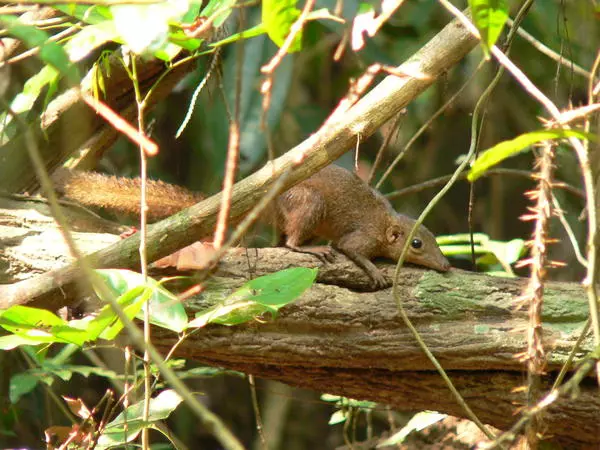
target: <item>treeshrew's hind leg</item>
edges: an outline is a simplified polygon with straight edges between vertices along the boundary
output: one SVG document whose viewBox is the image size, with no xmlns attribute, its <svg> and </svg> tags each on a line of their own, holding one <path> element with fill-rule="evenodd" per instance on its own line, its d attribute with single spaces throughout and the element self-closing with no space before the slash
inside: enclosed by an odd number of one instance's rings
<svg viewBox="0 0 600 450">
<path fill-rule="evenodd" d="M 324 218 L 325 214 L 325 204 L 324 200 L 319 192 L 309 187 L 301 186 L 296 186 L 283 194 L 278 201 L 279 211 L 283 219 L 283 230 L 287 238 L 285 244 L 285 246 L 297 252 L 314 255 L 324 262 L 332 262 L 334 259 L 334 254 L 331 248 L 327 246 L 305 247 L 301 247 L 302 244 L 314 236 L 315 230 Z"/>
</svg>

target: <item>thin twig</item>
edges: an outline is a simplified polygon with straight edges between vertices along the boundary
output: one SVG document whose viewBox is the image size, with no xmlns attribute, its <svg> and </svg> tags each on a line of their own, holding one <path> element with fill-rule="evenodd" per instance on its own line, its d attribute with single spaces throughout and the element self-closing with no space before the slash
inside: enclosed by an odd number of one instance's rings
<svg viewBox="0 0 600 450">
<path fill-rule="evenodd" d="M 416 141 L 443 112 L 449 107 L 471 82 L 475 76 L 485 63 L 483 59 L 478 65 L 476 69 L 455 93 L 423 124 L 411 138 L 389 166 L 374 187 L 378 190 L 404 156 L 409 149 Z"/>
<path fill-rule="evenodd" d="M 555 215 L 558 217 L 568 237 L 572 247 L 574 251 L 575 256 L 578 261 L 583 267 L 587 267 L 587 261 L 581 252 L 580 248 L 575 235 L 570 225 L 567 220 L 559 202 L 556 196 L 552 193 L 552 202 Z"/>
<path fill-rule="evenodd" d="M 588 79 L 591 79 L 591 73 L 573 62 L 568 60 L 562 55 L 551 49 L 521 27 L 517 27 L 517 34 L 523 38 L 532 45 L 535 49 L 562 65 L 571 69 L 576 73 Z M 512 28 L 513 22 L 510 18 L 506 21 Z"/>
<path fill-rule="evenodd" d="M 200 82 L 195 89 L 193 93 L 185 116 L 175 135 L 175 138 L 179 138 L 189 123 L 193 114 L 198 97 L 200 93 L 210 78 L 215 69 L 221 53 L 221 48 L 218 46 L 214 53 L 210 62 L 206 73 Z"/>
<path fill-rule="evenodd" d="M 139 145 L 140 161 L 140 231 L 140 244 L 139 248 L 141 272 L 146 285 L 148 281 L 148 265 L 146 248 L 147 234 L 147 214 L 148 210 L 147 197 L 147 162 L 146 153 L 143 145 Z M 144 304 L 144 322 L 143 329 L 145 348 L 143 357 L 144 377 L 144 398 L 142 419 L 145 423 L 149 420 L 150 408 L 150 402 L 152 394 L 152 374 L 150 368 L 150 357 L 146 348 L 151 343 L 150 308 L 150 303 L 149 301 Z M 137 56 L 132 52 L 130 53 L 131 67 L 131 79 L 134 91 L 137 109 L 138 132 L 140 136 L 145 137 L 145 103 L 142 98 L 137 73 Z M 141 434 L 143 450 L 148 450 L 150 447 L 149 434 L 149 427 L 144 427 Z"/>
<path fill-rule="evenodd" d="M 451 179 L 452 174 L 441 176 L 436 178 L 385 194 L 386 198 L 391 199 L 395 199 L 404 196 L 414 194 L 433 187 L 444 184 Z M 491 169 L 482 174 L 482 176 L 502 175 L 522 177 L 534 180 L 534 173 L 530 171 L 516 169 L 500 168 L 494 168 L 496 169 Z M 562 182 L 558 182 L 552 187 L 562 189 L 582 199 L 585 199 L 585 193 L 581 190 L 571 185 Z M 458 180 L 466 180 L 468 176 L 468 171 L 459 174 Z"/>
<path fill-rule="evenodd" d="M 256 389 L 255 380 L 253 375 L 249 374 L 248 379 L 251 394 L 252 406 L 254 411 L 256 422 L 256 427 L 260 438 L 261 444 L 264 450 L 268 450 L 268 445 L 264 430 L 259 406 L 258 401 Z"/>
<path fill-rule="evenodd" d="M 367 180 L 367 184 L 371 184 L 377 169 L 383 157 L 385 151 L 394 137 L 398 138 L 397 137 L 400 129 L 400 122 L 402 118 L 406 115 L 406 110 L 402 110 L 393 120 L 389 128 L 388 132 L 385 136 L 383 141 L 377 153 L 376 158 L 372 166 L 371 171 Z"/>
<path fill-rule="evenodd" d="M 405 244 L 395 269 L 392 293 L 397 304 L 399 313 L 403 321 L 413 336 L 424 353 L 438 371 L 458 403 L 463 409 L 467 417 L 479 427 L 488 438 L 494 439 L 494 435 L 481 421 L 469 406 L 456 388 L 444 369 L 423 340 L 404 309 L 403 300 L 399 294 L 398 287 L 398 283 L 400 271 L 408 252 L 408 249 L 414 235 L 426 216 L 453 185 L 470 162 L 475 152 L 477 137 L 477 119 L 479 110 L 492 91 L 493 85 L 490 85 L 482 95 L 479 100 L 474 110 L 472 121 L 472 126 L 471 147 L 463 161 L 446 184 L 431 201 L 420 215 L 412 229 L 405 238 Z"/>
<path fill-rule="evenodd" d="M 392 293 L 397 304 L 400 316 L 420 347 L 439 373 L 459 404 L 463 409 L 469 419 L 475 423 L 488 438 L 493 439 L 494 435 L 480 420 L 472 410 L 458 391 L 441 365 L 421 337 L 408 316 L 403 305 L 403 301 L 398 292 L 398 283 L 399 275 L 413 237 L 425 218 L 433 208 L 450 189 L 470 162 L 476 150 L 478 140 L 477 133 L 477 126 L 479 111 L 485 103 L 499 81 L 503 71 L 499 69 L 496 75 L 479 99 L 474 109 L 471 128 L 471 141 L 468 153 L 448 182 L 429 203 L 416 221 L 412 229 L 405 238 L 405 244 L 395 269 Z M 520 9 L 518 15 L 519 20 L 525 15 L 534 1 L 526 0 Z"/>
<path fill-rule="evenodd" d="M 221 206 L 216 225 L 213 245 L 215 249 L 219 249 L 222 245 L 224 241 L 227 228 L 227 223 L 231 207 L 231 199 L 236 172 L 238 167 L 240 147 L 240 116 L 242 88 L 242 70 L 244 63 L 244 50 L 245 40 L 240 40 L 237 44 L 234 107 L 233 117 L 229 125 L 229 140 L 223 185 L 221 202 Z M 240 28 L 243 29 L 244 17 L 244 12 L 242 9 L 239 16 L 240 24 Z"/>
</svg>

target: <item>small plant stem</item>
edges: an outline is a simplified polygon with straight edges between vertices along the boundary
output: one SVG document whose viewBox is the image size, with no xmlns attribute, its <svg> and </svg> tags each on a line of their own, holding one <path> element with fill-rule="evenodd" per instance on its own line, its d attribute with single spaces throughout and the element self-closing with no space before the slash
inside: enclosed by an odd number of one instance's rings
<svg viewBox="0 0 600 450">
<path fill-rule="evenodd" d="M 147 159 L 144 147 L 140 145 L 139 149 L 140 155 L 140 177 L 141 183 L 140 206 L 140 244 L 139 248 L 141 271 L 145 284 L 148 280 L 147 255 L 146 250 L 147 228 L 147 214 L 148 210 L 147 199 Z M 143 329 L 145 348 L 143 357 L 144 377 L 144 399 L 142 417 L 143 422 L 148 422 L 150 413 L 150 403 L 152 392 L 152 376 L 150 368 L 150 357 L 146 347 L 151 343 L 150 308 L 150 301 L 147 301 L 144 306 L 144 324 Z M 140 92 L 139 81 L 137 76 L 136 55 L 132 53 L 130 55 L 132 68 L 131 73 L 137 108 L 137 112 L 138 132 L 141 136 L 145 136 L 145 122 L 144 118 L 145 110 L 145 103 Z M 143 450 L 150 450 L 149 431 L 149 427 L 144 427 L 141 434 L 142 438 L 142 446 Z"/>
</svg>

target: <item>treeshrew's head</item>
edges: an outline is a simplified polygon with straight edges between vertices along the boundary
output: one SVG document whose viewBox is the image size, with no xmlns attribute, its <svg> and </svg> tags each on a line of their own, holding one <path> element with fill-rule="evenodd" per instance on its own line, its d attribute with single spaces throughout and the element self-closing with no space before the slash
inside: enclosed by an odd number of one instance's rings
<svg viewBox="0 0 600 450">
<path fill-rule="evenodd" d="M 435 237 L 426 227 L 421 225 L 411 240 L 406 258 L 407 262 L 444 272 L 448 271 L 451 267 L 450 263 L 442 253 L 436 241 Z M 399 259 L 407 237 L 415 223 L 415 220 L 398 213 L 388 226 L 386 230 L 386 252 L 385 256 L 396 261 Z"/>
</svg>

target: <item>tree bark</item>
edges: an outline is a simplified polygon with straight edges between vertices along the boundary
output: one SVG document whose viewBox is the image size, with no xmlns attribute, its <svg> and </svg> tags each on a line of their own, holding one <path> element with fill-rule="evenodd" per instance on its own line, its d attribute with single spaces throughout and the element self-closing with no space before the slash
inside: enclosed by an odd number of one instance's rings
<svg viewBox="0 0 600 450">
<path fill-rule="evenodd" d="M 318 282 L 296 302 L 283 308 L 276 320 L 257 321 L 235 327 L 209 326 L 187 337 L 177 348 L 175 355 L 284 382 L 291 385 L 389 404 L 400 410 L 434 410 L 460 416 L 464 414 L 401 320 L 390 289 L 367 293 L 371 282 L 362 271 L 340 254 L 333 264 L 323 264 L 312 256 L 283 249 L 237 249 L 228 252 L 203 294 L 186 300 L 185 305 L 190 315 L 216 303 L 249 279 L 292 266 L 319 267 Z M 447 274 L 404 267 L 399 278 L 399 293 L 408 314 L 423 338 L 481 420 L 502 429 L 509 428 L 525 401 L 524 394 L 514 390 L 525 383 L 524 366 L 514 357 L 526 348 L 527 312 L 514 308 L 525 282 L 522 278 L 508 279 L 454 270 Z M 0 266 L 15 268 L 11 276 L 16 280 L 49 268 L 50 260 L 66 264 L 69 260 L 51 221 L 43 222 L 43 206 L 40 202 L 37 223 L 31 213 L 20 220 L 23 210 L 0 209 L 0 223 L 13 224 L 13 233 L 2 230 L 2 236 L 14 236 L 0 241 Z M 547 389 L 563 363 L 587 318 L 587 299 L 579 284 L 550 282 L 546 285 L 544 308 L 544 341 L 548 354 L 547 375 L 544 380 Z M 592 379 L 583 383 L 576 399 L 559 399 L 544 417 L 547 433 L 569 448 L 600 446 L 600 398 Z M 120 238 L 114 234 L 83 233 L 87 225 L 81 225 L 77 234 L 78 244 L 89 252 Z M 174 333 L 158 328 L 153 331 L 153 342 L 166 354 L 179 339 Z M 590 338 L 584 341 L 579 357 L 594 347 Z M 381 268 L 389 278 L 393 273 L 393 266 L 384 263 Z M 29 227 L 18 237 L 19 222 Z"/>
</svg>

